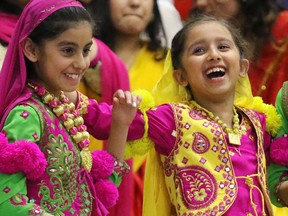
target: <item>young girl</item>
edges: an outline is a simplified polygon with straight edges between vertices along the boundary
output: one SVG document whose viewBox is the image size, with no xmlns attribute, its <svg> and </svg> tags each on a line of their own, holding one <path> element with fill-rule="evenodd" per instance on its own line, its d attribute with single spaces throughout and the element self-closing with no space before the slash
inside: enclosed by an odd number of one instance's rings
<svg viewBox="0 0 288 216">
<path fill-rule="evenodd" d="M 0 132 L 0 150 L 1 154 L 0 161 L 0 215 L 107 215 L 107 209 L 115 203 L 118 195 L 117 187 L 128 168 L 122 161 L 123 147 L 128 131 L 128 127 L 136 113 L 136 107 L 140 100 L 129 92 L 117 91 L 114 96 L 111 129 L 107 149 L 110 153 L 99 151 L 92 154 L 88 149 L 89 143 L 89 134 L 83 120 L 82 115 L 87 113 L 87 106 L 90 102 L 85 96 L 78 93 L 76 104 L 72 103 L 64 93 L 75 95 L 77 86 L 90 63 L 90 52 L 96 54 L 92 44 L 92 22 L 88 12 L 76 0 L 31 0 L 23 11 L 10 42 L 0 77 Z M 106 104 L 97 104 L 99 110 L 104 114 L 108 109 L 111 114 L 111 107 Z"/>
<path fill-rule="evenodd" d="M 253 99 L 249 82 L 247 77 L 248 61 L 245 57 L 245 45 L 239 33 L 225 22 L 212 17 L 204 16 L 195 17 L 173 38 L 171 53 L 173 69 L 169 57 L 166 63 L 168 70 L 157 85 L 154 91 L 155 102 L 162 105 L 153 108 L 153 98 L 146 93 L 140 106 L 141 112 L 131 124 L 127 138 L 134 141 L 127 146 L 127 155 L 142 154 L 151 149 L 146 171 L 144 208 L 143 215 L 182 215 L 272 215 L 271 206 L 267 189 L 266 178 L 266 163 L 265 152 L 269 145 L 271 139 L 267 132 L 274 134 L 279 126 L 279 118 L 273 106 L 263 104 L 260 98 Z M 86 118 L 88 126 L 93 126 L 93 121 Z M 93 103 L 87 109 L 93 113 Z M 175 81 L 171 80 L 172 72 Z M 134 139 L 144 138 L 139 141 Z"/>
<path fill-rule="evenodd" d="M 288 207 L 288 199 L 287 195 L 288 191 L 288 159 L 287 155 L 288 139 L 288 80 L 282 84 L 283 85 L 278 94 L 276 100 L 276 108 L 278 112 L 281 116 L 282 123 L 282 127 L 280 129 L 277 134 L 277 138 L 273 142 L 271 146 L 270 154 L 272 162 L 268 169 L 269 179 L 268 184 L 269 182 L 269 187 L 271 198 L 273 204 L 279 207 Z"/>
</svg>

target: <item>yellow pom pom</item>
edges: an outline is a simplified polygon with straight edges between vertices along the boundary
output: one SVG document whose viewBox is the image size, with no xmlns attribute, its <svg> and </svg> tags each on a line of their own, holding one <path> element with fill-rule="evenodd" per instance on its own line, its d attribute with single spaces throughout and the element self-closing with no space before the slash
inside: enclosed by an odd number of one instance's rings
<svg viewBox="0 0 288 216">
<path fill-rule="evenodd" d="M 142 101 L 140 105 L 139 104 L 139 109 L 142 111 L 146 111 L 152 107 L 155 106 L 155 102 L 153 97 L 151 93 L 148 91 L 144 89 L 138 89 L 132 92 L 134 93 L 134 94 L 142 96 Z"/>
<path fill-rule="evenodd" d="M 277 112 L 275 107 L 273 105 L 265 104 L 262 99 L 261 97 L 254 97 L 253 100 L 253 109 L 254 109 L 261 113 L 265 114 L 266 118 L 266 128 L 267 132 L 273 136 L 277 136 L 276 135 L 281 126 L 281 120 L 280 116 Z"/>
</svg>

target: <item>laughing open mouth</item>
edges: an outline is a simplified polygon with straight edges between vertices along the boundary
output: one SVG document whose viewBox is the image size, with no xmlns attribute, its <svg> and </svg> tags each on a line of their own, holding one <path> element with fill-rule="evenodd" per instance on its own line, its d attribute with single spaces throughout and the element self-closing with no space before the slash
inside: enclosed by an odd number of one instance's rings
<svg viewBox="0 0 288 216">
<path fill-rule="evenodd" d="M 206 74 L 209 79 L 217 78 L 222 77 L 225 75 L 225 70 L 223 68 L 217 67 L 218 68 L 213 68 L 207 71 Z"/>
</svg>

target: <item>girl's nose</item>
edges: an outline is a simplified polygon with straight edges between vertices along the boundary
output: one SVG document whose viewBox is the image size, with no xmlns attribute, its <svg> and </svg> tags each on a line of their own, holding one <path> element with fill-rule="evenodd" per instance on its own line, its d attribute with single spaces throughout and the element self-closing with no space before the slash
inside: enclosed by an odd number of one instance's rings
<svg viewBox="0 0 288 216">
<path fill-rule="evenodd" d="M 131 6 L 135 7 L 136 5 L 136 7 L 139 6 L 141 0 L 129 0 L 130 6 Z"/>
<path fill-rule="evenodd" d="M 212 48 L 207 52 L 208 56 L 207 54 L 207 60 L 209 61 L 216 60 L 220 60 L 221 58 L 221 56 L 219 52 L 216 48 Z"/>
<path fill-rule="evenodd" d="M 90 59 L 86 57 L 85 58 L 82 54 L 78 56 L 77 56 L 74 62 L 74 66 L 75 68 L 83 70 L 87 68 L 88 64 L 88 62 L 86 62 Z"/>
</svg>

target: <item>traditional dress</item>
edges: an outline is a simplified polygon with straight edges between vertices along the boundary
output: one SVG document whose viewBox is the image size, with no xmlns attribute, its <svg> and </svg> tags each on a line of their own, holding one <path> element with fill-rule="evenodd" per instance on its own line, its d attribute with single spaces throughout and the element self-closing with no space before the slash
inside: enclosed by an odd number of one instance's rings
<svg viewBox="0 0 288 216">
<path fill-rule="evenodd" d="M 55 98 L 42 87 L 35 84 L 28 83 L 26 61 L 23 51 L 23 42 L 38 25 L 50 15 L 56 11 L 65 7 L 84 7 L 76 0 L 31 0 L 24 9 L 17 23 L 4 60 L 0 76 L 0 130 L 4 133 L 0 133 L 0 179 L 1 183 L 0 200 L 0 215 L 39 215 L 46 211 L 56 215 L 95 215 L 100 216 L 108 214 L 107 208 L 115 204 L 118 194 L 116 187 L 121 181 L 117 173 L 113 171 L 116 164 L 112 155 L 104 151 L 95 152 L 91 155 L 87 148 L 89 135 L 86 131 L 82 116 L 86 109 L 88 102 L 87 98 L 79 94 L 77 107 L 68 103 L 68 98 Z M 108 106 L 111 114 L 111 108 L 107 104 L 102 108 L 106 111 Z M 64 112 L 60 112 L 64 106 Z"/>
<path fill-rule="evenodd" d="M 36 179 L 27 179 L 23 172 L 19 172 L 14 174 L 1 174 L 0 210 L 1 215 L 39 215 L 44 211 L 48 212 L 54 215 L 92 215 L 92 210 L 97 215 L 107 215 L 108 212 L 97 196 L 95 186 L 95 179 L 93 180 L 92 175 L 82 166 L 82 162 L 78 145 L 73 140 L 72 135 L 67 132 L 60 119 L 55 115 L 51 109 L 44 104 L 37 96 L 33 96 L 32 98 L 11 110 L 5 122 L 3 130 L 7 135 L 9 142 L 23 139 L 37 143 L 44 154 L 47 161 L 46 171 Z M 81 102 L 77 109 L 81 111 Z M 19 152 L 19 154 L 25 154 L 25 152 Z"/>
<path fill-rule="evenodd" d="M 271 206 L 266 188 L 266 165 L 265 152 L 269 146 L 270 136 L 265 130 L 265 116 L 255 111 L 237 108 L 242 119 L 240 127 L 244 129 L 241 140 L 241 146 L 236 146 L 230 143 L 227 135 L 216 121 L 210 118 L 206 110 L 196 107 L 191 104 L 165 104 L 138 115 L 130 127 L 128 138 L 133 140 L 143 137 L 140 141 L 131 142 L 128 146 L 127 155 L 142 154 L 155 147 L 158 157 L 146 170 L 149 174 L 144 183 L 151 187 L 146 192 L 153 195 L 144 200 L 144 210 L 143 215 L 186 215 L 190 213 L 202 215 L 208 214 L 223 215 L 235 215 L 235 212 L 245 215 L 272 215 Z M 153 141 L 154 145 L 147 141 L 147 137 Z M 94 112 L 93 104 L 88 110 Z M 90 125 L 92 121 L 87 120 L 86 124 Z M 158 164 L 160 169 L 154 168 Z M 145 122 L 150 124 L 145 126 Z"/>
</svg>

